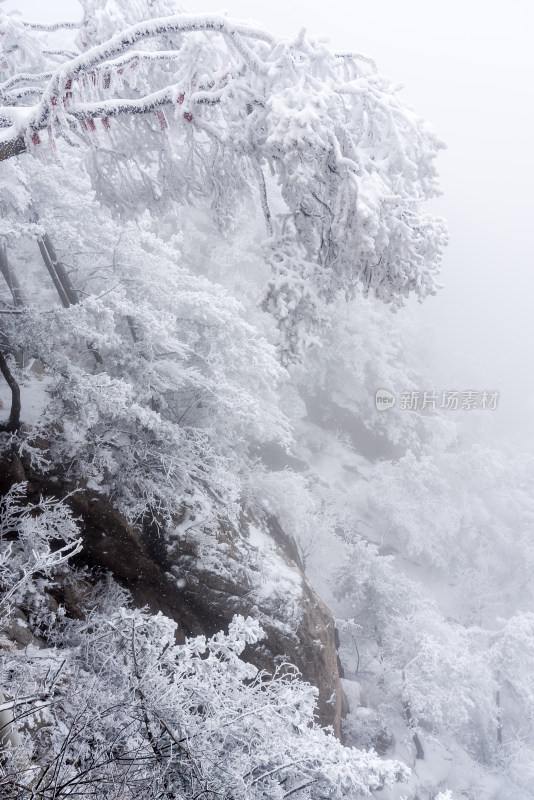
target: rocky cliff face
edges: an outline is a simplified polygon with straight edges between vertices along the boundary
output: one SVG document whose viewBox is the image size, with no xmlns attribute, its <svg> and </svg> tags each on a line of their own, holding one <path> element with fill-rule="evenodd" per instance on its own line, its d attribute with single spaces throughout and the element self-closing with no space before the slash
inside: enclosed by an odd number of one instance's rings
<svg viewBox="0 0 534 800">
<path fill-rule="evenodd" d="M 340 683 L 334 622 L 331 614 L 307 582 L 295 545 L 273 517 L 260 518 L 244 513 L 237 528 L 221 521 L 216 533 L 203 531 L 202 527 L 176 525 L 175 535 L 168 541 L 159 540 L 157 531 L 148 527 L 139 530 L 131 525 L 101 496 L 85 489 L 72 494 L 68 501 L 79 521 L 84 547 L 80 562 L 89 567 L 107 570 L 131 592 L 136 603 L 164 613 L 178 623 L 180 636 L 211 634 L 226 628 L 235 613 L 259 619 L 266 633 L 265 639 L 246 653 L 246 658 L 270 673 L 277 663 L 286 661 L 296 665 L 305 680 L 318 687 L 319 718 L 322 725 L 331 725 L 339 737 L 345 698 Z M 71 488 L 52 479 L 30 474 L 29 468 L 16 461 L 2 464 L 0 490 L 7 490 L 14 481 L 28 480 L 28 500 L 36 500 L 41 493 L 65 496 Z M 77 614 L 75 593 L 70 586 L 59 598 L 71 614 Z"/>
</svg>

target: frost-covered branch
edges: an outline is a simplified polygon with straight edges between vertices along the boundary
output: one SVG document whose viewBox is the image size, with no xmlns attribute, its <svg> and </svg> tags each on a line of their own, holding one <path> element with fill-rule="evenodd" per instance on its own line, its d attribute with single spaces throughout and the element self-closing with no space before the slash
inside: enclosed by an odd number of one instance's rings
<svg viewBox="0 0 534 800">
<path fill-rule="evenodd" d="M 40 23 L 25 21 L 21 22 L 25 28 L 32 30 L 39 31 L 54 32 L 60 30 L 78 30 L 81 24 L 74 22 Z"/>
<path fill-rule="evenodd" d="M 152 20 L 132 26 L 106 42 L 64 63 L 54 71 L 37 105 L 11 111 L 9 106 L 0 107 L 0 117 L 11 122 L 10 126 L 0 131 L 0 158 L 10 157 L 16 150 L 15 143 L 23 131 L 26 138 L 47 127 L 59 98 L 67 99 L 65 94 L 67 85 L 82 75 L 88 74 L 103 63 L 112 60 L 138 43 L 164 35 L 191 33 L 206 31 L 221 34 L 237 49 L 252 70 L 264 72 L 268 66 L 243 39 L 260 40 L 272 45 L 276 42 L 273 37 L 260 29 L 244 23 L 234 22 L 221 15 L 206 14 L 192 15 L 183 14 Z M 115 113 L 148 113 L 150 101 L 142 100 L 137 103 L 126 103 L 120 112 L 116 107 Z M 76 106 L 71 110 L 76 116 Z"/>
</svg>

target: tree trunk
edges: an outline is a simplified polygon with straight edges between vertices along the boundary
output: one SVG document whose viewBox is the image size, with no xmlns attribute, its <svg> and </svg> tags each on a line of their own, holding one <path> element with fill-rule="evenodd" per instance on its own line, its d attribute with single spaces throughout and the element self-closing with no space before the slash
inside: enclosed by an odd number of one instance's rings
<svg viewBox="0 0 534 800">
<path fill-rule="evenodd" d="M 409 729 L 412 731 L 412 736 L 416 752 L 416 759 L 424 760 L 425 756 L 421 741 L 418 734 L 414 729 L 412 715 L 409 702 L 405 700 L 403 703 L 405 714 Z M 403 677 L 403 685 L 405 682 L 405 673 L 403 669 L 402 679 Z"/>
<path fill-rule="evenodd" d="M 79 303 L 79 296 L 77 291 L 74 287 L 64 266 L 58 259 L 55 249 L 47 233 L 37 241 L 44 262 L 53 281 L 61 301 L 64 308 L 68 308 Z M 97 364 L 102 364 L 103 360 L 100 354 L 91 342 L 87 342 L 87 346 L 94 357 Z"/>
<path fill-rule="evenodd" d="M 17 382 L 11 373 L 4 354 L 0 351 L 0 371 L 5 379 L 11 391 L 11 407 L 9 419 L 6 423 L 0 424 L 0 431 L 15 433 L 20 427 L 21 400 L 20 397 L 20 388 Z"/>
<path fill-rule="evenodd" d="M 20 308 L 25 305 L 24 296 L 16 274 L 12 269 L 8 258 L 6 244 L 0 245 L 0 270 L 12 295 L 13 303 L 16 308 Z M 25 365 L 24 360 L 24 352 L 21 348 L 13 351 L 14 356 L 18 367 L 22 369 Z"/>
<path fill-rule="evenodd" d="M 60 298 L 62 304 L 64 308 L 70 308 L 71 303 L 60 280 L 48 250 L 45 244 L 44 238 L 40 238 L 38 241 L 38 245 L 44 262 L 51 277 Z"/>
<path fill-rule="evenodd" d="M 0 269 L 5 279 L 12 296 L 15 307 L 19 308 L 24 306 L 24 297 L 18 280 L 16 275 L 11 268 L 7 255 L 6 245 L 2 244 L 0 247 Z"/>
<path fill-rule="evenodd" d="M 47 233 L 45 233 L 42 240 L 44 246 L 48 254 L 52 266 L 60 282 L 66 297 L 70 305 L 75 305 L 79 303 L 79 296 L 71 281 L 69 276 L 63 264 L 59 261 L 55 250 Z"/>
</svg>

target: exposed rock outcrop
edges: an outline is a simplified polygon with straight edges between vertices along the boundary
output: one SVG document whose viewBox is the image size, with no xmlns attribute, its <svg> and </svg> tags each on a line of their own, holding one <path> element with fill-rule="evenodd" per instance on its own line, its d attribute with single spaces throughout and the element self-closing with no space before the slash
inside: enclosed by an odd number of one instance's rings
<svg viewBox="0 0 534 800">
<path fill-rule="evenodd" d="M 249 648 L 245 657 L 269 673 L 278 661 L 291 661 L 300 671 L 304 679 L 318 687 L 319 722 L 332 727 L 340 737 L 344 698 L 340 683 L 334 622 L 330 612 L 308 584 L 294 543 L 274 518 L 243 514 L 238 528 L 221 521 L 215 531 L 178 525 L 165 550 L 151 539 L 150 529 L 140 530 L 134 527 L 102 496 L 89 490 L 80 490 L 69 496 L 68 502 L 79 521 L 84 547 L 80 560 L 82 564 L 110 571 L 117 580 L 128 588 L 137 604 L 146 605 L 153 611 L 161 611 L 178 623 L 181 636 L 213 633 L 226 627 L 236 613 L 256 617 L 264 628 L 267 637 L 254 648 Z M 31 475 L 28 484 L 28 499 L 36 501 L 41 493 L 64 496 L 73 488 L 41 476 Z M 0 489 L 6 491 L 13 482 L 21 479 L 21 465 L 1 464 Z M 66 595 L 59 598 L 72 614 L 76 614 L 76 601 Z"/>
</svg>

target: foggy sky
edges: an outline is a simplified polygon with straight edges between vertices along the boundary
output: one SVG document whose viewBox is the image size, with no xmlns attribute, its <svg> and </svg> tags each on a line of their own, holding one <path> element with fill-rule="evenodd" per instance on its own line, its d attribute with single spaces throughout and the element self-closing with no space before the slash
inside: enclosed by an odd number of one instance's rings
<svg viewBox="0 0 534 800">
<path fill-rule="evenodd" d="M 503 3 L 457 0 L 439 3 L 422 0 L 381 0 L 358 2 L 293 0 L 291 4 L 277 0 L 230 0 L 223 6 L 212 0 L 187 0 L 188 11 L 227 11 L 231 16 L 255 20 L 277 34 L 292 36 L 304 26 L 310 35 L 328 37 L 333 50 L 353 50 L 373 56 L 381 73 L 406 86 L 402 94 L 421 116 L 430 121 L 449 147 L 438 159 L 444 196 L 431 204 L 432 210 L 447 218 L 451 237 L 441 273 L 445 289 L 419 307 L 414 302 L 403 313 L 413 314 L 434 327 L 438 345 L 436 356 L 436 385 L 420 389 L 498 389 L 501 393 L 500 407 L 493 417 L 499 437 L 513 437 L 525 446 L 534 444 L 533 312 L 534 278 L 531 231 L 534 227 L 534 73 L 531 42 L 534 12 L 527 0 Z M 80 17 L 77 0 L 52 0 L 45 8 L 35 0 L 7 0 L 5 7 L 21 9 L 25 18 L 44 21 Z"/>
</svg>

